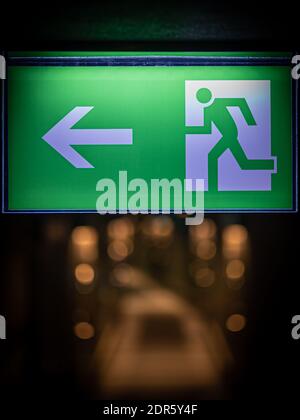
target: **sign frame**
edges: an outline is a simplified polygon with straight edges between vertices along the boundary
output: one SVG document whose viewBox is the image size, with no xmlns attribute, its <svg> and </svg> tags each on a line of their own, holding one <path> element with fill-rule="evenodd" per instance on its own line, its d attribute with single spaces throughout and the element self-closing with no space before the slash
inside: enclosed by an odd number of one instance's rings
<svg viewBox="0 0 300 420">
<path fill-rule="evenodd" d="M 197 53 L 193 52 L 179 53 L 165 53 L 161 52 L 153 53 L 116 53 L 112 52 L 104 55 L 87 55 L 74 53 L 67 56 L 62 52 L 57 55 L 35 55 L 9 54 L 7 61 L 7 66 L 40 66 L 44 67 L 61 66 L 130 66 L 138 67 L 142 66 L 287 66 L 291 66 L 291 54 L 254 53 L 218 53 Z M 203 209 L 207 213 L 298 213 L 298 148 L 299 116 L 298 112 L 299 102 L 299 89 L 298 82 L 291 77 L 292 91 L 292 207 L 281 209 L 247 209 L 243 208 L 225 209 Z M 1 139 L 2 143 L 2 213 L 19 214 L 46 214 L 71 213 L 80 214 L 97 213 L 97 209 L 85 210 L 34 210 L 10 210 L 8 204 L 8 108 L 7 104 L 8 96 L 8 90 L 7 79 L 2 79 L 1 117 L 2 121 Z M 171 210 L 171 214 L 175 212 Z"/>
</svg>

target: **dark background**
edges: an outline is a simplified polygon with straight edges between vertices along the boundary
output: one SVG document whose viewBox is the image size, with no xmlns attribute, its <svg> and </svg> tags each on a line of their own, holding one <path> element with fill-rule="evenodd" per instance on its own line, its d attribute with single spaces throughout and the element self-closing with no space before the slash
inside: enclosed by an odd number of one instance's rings
<svg viewBox="0 0 300 420">
<path fill-rule="evenodd" d="M 121 4 L 96 2 L 68 3 L 60 2 L 7 4 L 1 18 L 0 47 L 5 50 L 55 49 L 94 50 L 179 50 L 296 51 L 299 46 L 296 3 L 236 2 L 186 2 L 179 4 L 168 2 L 145 2 L 141 5 L 125 2 Z M 62 264 L 65 248 L 57 249 L 45 263 L 44 256 L 42 234 L 48 215 L 5 215 L 1 214 L 1 227 L 2 256 L 0 288 L 0 314 L 7 317 L 7 331 L 13 331 L 13 337 L 0 342 L 1 356 L 0 365 L 10 375 L 0 375 L 1 396 L 26 397 L 34 396 L 60 398 L 90 397 L 89 387 L 75 379 L 72 348 L 73 342 L 68 329 L 67 290 L 60 282 L 54 266 Z M 237 219 L 246 225 L 251 235 L 252 249 L 252 284 L 246 298 L 252 316 L 243 345 L 243 354 L 234 375 L 228 378 L 232 398 L 258 399 L 267 397 L 278 398 L 285 396 L 292 400 L 298 393 L 297 381 L 300 373 L 300 340 L 294 341 L 291 337 L 291 317 L 300 313 L 299 262 L 298 244 L 299 240 L 299 214 L 244 215 Z M 72 216 L 64 215 L 59 217 L 67 227 L 92 221 L 84 216 Z M 44 326 L 40 320 L 40 314 L 54 304 L 57 318 L 46 321 Z M 40 354 L 51 341 L 52 366 L 44 366 Z M 54 323 L 61 323 L 59 330 L 51 330 Z M 48 330 L 41 333 L 46 324 Z"/>
<path fill-rule="evenodd" d="M 92 49 L 127 48 L 131 50 L 151 49 L 162 50 L 190 49 L 217 50 L 262 50 L 269 49 L 277 51 L 298 49 L 299 32 L 297 23 L 297 2 L 239 1 L 192 1 L 176 2 L 168 1 L 122 2 L 104 2 L 100 1 L 70 2 L 61 1 L 35 2 L 22 2 L 17 5 L 8 1 L 2 10 L 2 17 L 0 37 L 1 46 L 6 49 L 52 49 L 57 48 Z"/>
</svg>

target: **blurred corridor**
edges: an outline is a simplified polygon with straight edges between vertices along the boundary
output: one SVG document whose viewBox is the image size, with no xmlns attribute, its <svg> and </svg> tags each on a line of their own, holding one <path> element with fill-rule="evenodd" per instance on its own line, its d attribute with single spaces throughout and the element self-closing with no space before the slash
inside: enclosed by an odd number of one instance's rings
<svg viewBox="0 0 300 420">
<path fill-rule="evenodd" d="M 238 384 L 251 370 L 255 353 L 250 341 L 255 338 L 256 320 L 263 311 L 264 290 L 258 284 L 265 270 L 266 252 L 261 262 L 258 257 L 253 264 L 253 253 L 261 253 L 264 245 L 260 230 L 254 227 L 250 217 L 222 215 L 207 217 L 202 225 L 186 227 L 182 216 L 141 216 L 53 215 L 33 217 L 24 215 L 13 220 L 6 216 L 8 235 L 1 287 L 1 303 L 7 319 L 6 363 L 2 364 L 1 387 L 9 390 L 51 394 L 60 397 L 137 399 L 142 398 L 231 398 L 238 391 Z M 269 277 L 265 276 L 266 286 L 270 285 Z"/>
</svg>

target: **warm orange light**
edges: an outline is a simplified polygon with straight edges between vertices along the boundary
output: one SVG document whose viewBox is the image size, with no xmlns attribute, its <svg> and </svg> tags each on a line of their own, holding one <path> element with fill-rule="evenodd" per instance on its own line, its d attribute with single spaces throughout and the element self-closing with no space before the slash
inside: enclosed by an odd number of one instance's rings
<svg viewBox="0 0 300 420">
<path fill-rule="evenodd" d="M 74 229 L 72 233 L 72 240 L 74 244 L 79 246 L 96 245 L 98 239 L 98 235 L 96 229 L 90 226 L 79 226 L 75 228 Z"/>
<path fill-rule="evenodd" d="M 208 268 L 201 268 L 197 270 L 195 274 L 195 281 L 197 285 L 204 288 L 209 287 L 215 282 L 215 273 L 212 269 Z"/>
<path fill-rule="evenodd" d="M 154 218 L 152 228 L 152 232 L 154 236 L 161 237 L 168 237 L 172 234 L 174 226 L 172 221 L 169 217 L 165 217 L 163 216 L 160 218 Z"/>
<path fill-rule="evenodd" d="M 212 240 L 201 240 L 197 243 L 196 248 L 196 255 L 201 259 L 205 260 L 209 260 L 215 257 L 216 253 L 216 245 L 214 241 Z"/>
<path fill-rule="evenodd" d="M 122 217 L 111 221 L 108 225 L 107 230 L 108 236 L 110 239 L 117 240 L 125 240 L 134 235 L 135 229 L 133 222 L 130 218 L 126 217 Z"/>
<path fill-rule="evenodd" d="M 130 286 L 132 283 L 133 275 L 133 271 L 131 266 L 127 264 L 123 263 L 119 264 L 114 268 L 112 272 L 113 278 L 117 283 L 120 286 L 127 287 L 125 286 Z"/>
<path fill-rule="evenodd" d="M 246 228 L 242 225 L 234 224 L 235 225 L 230 225 L 225 228 L 223 232 L 223 240 L 225 244 L 230 245 L 240 245 L 245 243 L 248 237 L 248 233 Z"/>
<path fill-rule="evenodd" d="M 238 332 L 244 329 L 246 325 L 246 317 L 240 314 L 234 314 L 229 316 L 226 322 L 226 326 L 229 331 L 234 332 Z"/>
<path fill-rule="evenodd" d="M 97 249 L 98 241 L 98 234 L 95 228 L 88 226 L 78 226 L 73 230 L 72 234 L 73 254 L 76 259 L 87 262 L 92 262 L 96 260 L 98 256 L 98 247 Z"/>
<path fill-rule="evenodd" d="M 193 226 L 190 227 L 190 234 L 194 242 L 195 241 L 206 239 L 211 239 L 215 237 L 217 228 L 215 222 L 211 219 L 204 219 L 203 223 L 199 225 Z"/>
<path fill-rule="evenodd" d="M 133 246 L 131 243 L 131 247 L 125 242 L 124 241 L 114 240 L 108 246 L 107 252 L 108 252 L 109 257 L 113 260 L 117 261 L 121 261 L 126 258 L 127 258 L 130 253 L 132 252 Z"/>
<path fill-rule="evenodd" d="M 144 223 L 142 227 L 142 231 L 144 235 L 151 237 L 154 239 L 168 239 L 172 234 L 174 229 L 174 225 L 172 219 L 168 216 L 152 216 L 154 217 L 144 219 Z"/>
<path fill-rule="evenodd" d="M 76 266 L 75 270 L 75 274 L 76 280 L 80 283 L 84 285 L 88 285 L 92 283 L 94 279 L 95 275 L 95 273 L 93 267 L 89 264 L 87 264 L 83 263 Z"/>
<path fill-rule="evenodd" d="M 234 259 L 234 260 L 229 261 L 226 267 L 226 274 L 229 279 L 233 280 L 237 280 L 241 278 L 244 274 L 245 270 L 245 266 L 242 260 L 238 259 Z"/>
<path fill-rule="evenodd" d="M 226 258 L 239 258 L 246 250 L 248 235 L 248 231 L 244 226 L 235 224 L 237 225 L 230 225 L 225 228 L 223 232 L 223 253 Z"/>
<path fill-rule="evenodd" d="M 90 323 L 86 322 L 80 322 L 76 324 L 74 328 L 74 332 L 77 337 L 83 340 L 91 339 L 95 334 L 95 330 L 93 326 Z"/>
</svg>

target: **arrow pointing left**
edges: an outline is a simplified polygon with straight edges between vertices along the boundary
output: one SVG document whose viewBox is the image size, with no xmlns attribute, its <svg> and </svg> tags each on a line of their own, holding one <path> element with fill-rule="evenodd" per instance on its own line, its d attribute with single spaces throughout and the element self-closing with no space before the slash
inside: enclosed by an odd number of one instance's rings
<svg viewBox="0 0 300 420">
<path fill-rule="evenodd" d="M 73 109 L 46 133 L 42 138 L 52 147 L 75 167 L 78 168 L 92 168 L 94 167 L 75 150 L 71 145 L 127 145 L 133 143 L 133 129 L 73 129 L 72 127 L 95 107 L 91 106 L 78 106 Z"/>
</svg>

